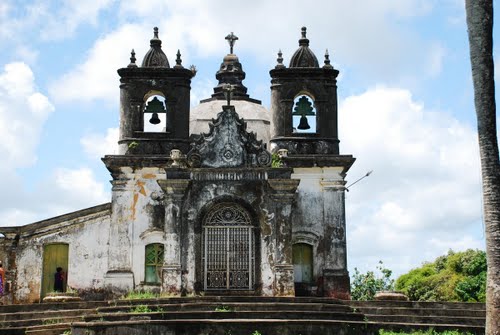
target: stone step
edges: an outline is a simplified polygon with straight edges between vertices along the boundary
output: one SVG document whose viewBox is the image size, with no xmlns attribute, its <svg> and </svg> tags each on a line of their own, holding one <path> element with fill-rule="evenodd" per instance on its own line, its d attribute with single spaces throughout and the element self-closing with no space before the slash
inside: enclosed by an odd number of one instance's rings
<svg viewBox="0 0 500 335">
<path fill-rule="evenodd" d="M 123 305 L 138 304 L 153 303 L 160 304 L 183 303 L 219 302 L 223 303 L 227 302 L 248 303 L 306 303 L 318 303 L 331 304 L 346 305 L 346 301 L 336 299 L 319 297 L 272 297 L 250 296 L 196 296 L 192 297 L 172 297 L 164 298 L 142 299 L 122 299 L 109 301 L 108 304 L 116 306 Z"/>
<path fill-rule="evenodd" d="M 469 332 L 476 335 L 484 335 L 484 327 L 456 325 L 428 324 L 384 323 L 378 323 L 359 321 L 325 320 L 292 319 L 174 319 L 172 320 L 151 320 L 113 321 L 77 322 L 72 324 L 72 335 L 85 335 L 89 333 L 94 335 L 125 334 L 143 335 L 152 334 L 185 335 L 219 334 L 248 335 L 256 331 L 263 335 L 290 335 L 294 334 L 309 335 L 335 335 L 339 334 L 360 335 L 377 335 L 380 328 L 395 331 L 409 331 L 413 329 L 427 330 L 431 327 L 437 331 L 456 330 L 463 332 Z"/>
<path fill-rule="evenodd" d="M 35 326 L 48 326 L 56 324 L 67 323 L 78 321 L 83 321 L 83 315 L 78 315 L 76 316 L 71 316 L 69 317 L 65 316 L 59 317 L 37 318 L 33 319 L 15 320 L 8 322 L 8 324 L 3 323 L 2 328 L 13 328 L 26 327 L 24 328 Z"/>
<path fill-rule="evenodd" d="M 102 306 L 109 306 L 109 301 L 81 301 L 79 302 L 61 302 L 47 303 L 25 304 L 0 305 L 0 314 L 40 311 L 57 310 L 85 309 L 94 308 Z"/>
<path fill-rule="evenodd" d="M 306 309 L 312 311 L 328 311 L 345 312 L 347 313 L 352 312 L 352 308 L 346 305 L 317 303 L 293 303 L 279 302 L 261 303 L 239 302 L 209 302 L 185 303 L 151 304 L 144 300 L 142 304 L 137 304 L 123 305 L 108 307 L 100 307 L 96 309 L 100 313 L 128 312 L 138 307 L 136 306 L 146 306 L 154 311 L 162 310 L 165 311 L 213 311 L 217 309 L 227 309 L 233 311 L 268 311 L 279 310 L 283 311 L 290 310 L 302 310 Z"/>
<path fill-rule="evenodd" d="M 71 330 L 71 324 L 69 323 L 63 323 L 61 324 L 47 325 L 31 327 L 27 328 L 25 332 L 26 335 L 55 335 L 68 334 Z"/>
<path fill-rule="evenodd" d="M 485 310 L 485 303 L 454 302 L 434 302 L 412 301 L 344 301 L 344 303 L 354 308 L 373 307 L 382 307 L 403 308 L 434 309 L 455 309 L 478 310 Z"/>
<path fill-rule="evenodd" d="M 4 324 L 8 324 L 13 321 L 27 320 L 32 319 L 45 319 L 49 318 L 72 317 L 77 317 L 82 315 L 95 313 L 97 309 L 71 309 L 67 310 L 58 310 L 38 311 L 28 312 L 6 313 L 0 313 L 0 323 Z"/>
<path fill-rule="evenodd" d="M 100 321 L 126 321 L 135 319 L 148 320 L 194 319 L 279 319 L 286 320 L 290 319 L 319 320 L 341 320 L 364 321 L 364 315 L 357 313 L 335 312 L 312 311 L 306 310 L 276 310 L 274 311 L 181 311 L 159 312 L 135 313 L 118 313 L 100 314 L 85 316 L 84 319 L 87 322 Z"/>
<path fill-rule="evenodd" d="M 437 309 L 433 308 L 419 308 L 397 307 L 380 307 L 374 306 L 372 307 L 360 307 L 358 308 L 354 307 L 354 309 L 361 312 L 365 314 L 378 315 L 410 315 L 433 316 L 452 316 L 461 317 L 459 316 L 468 317 L 480 317 L 485 318 L 485 310 L 475 309 L 459 309 L 455 308 L 445 309 L 441 308 Z"/>
<path fill-rule="evenodd" d="M 438 316 L 405 315 L 378 315 L 364 314 L 368 321 L 375 322 L 399 322 L 421 324 L 439 324 L 458 325 L 462 325 L 485 326 L 485 317 L 468 317 Z"/>
</svg>

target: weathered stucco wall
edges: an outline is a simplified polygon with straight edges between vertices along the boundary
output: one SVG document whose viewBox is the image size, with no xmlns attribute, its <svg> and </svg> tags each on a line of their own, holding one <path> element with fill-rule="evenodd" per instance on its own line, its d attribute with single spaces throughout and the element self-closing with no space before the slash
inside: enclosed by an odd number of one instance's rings
<svg viewBox="0 0 500 335">
<path fill-rule="evenodd" d="M 295 168 L 291 178 L 301 179 L 298 189 L 297 205 L 293 215 L 293 243 L 305 243 L 313 246 L 313 280 L 317 281 L 322 278 L 326 269 L 347 273 L 345 233 L 346 228 L 345 217 L 344 184 L 343 167 L 312 167 L 308 168 Z"/>
<path fill-rule="evenodd" d="M 67 273 L 67 280 L 68 288 L 81 291 L 91 291 L 103 288 L 103 277 L 107 270 L 107 238 L 109 231 L 110 216 L 109 211 L 109 205 L 105 205 L 97 211 L 90 213 L 81 213 L 77 212 L 20 228 L 19 241 L 16 251 L 16 268 L 7 269 L 15 278 L 6 278 L 13 281 L 13 301 L 18 302 L 38 302 L 40 298 L 43 269 L 43 258 L 44 246 L 54 243 L 63 243 L 68 244 L 68 269 L 64 269 Z"/>
</svg>

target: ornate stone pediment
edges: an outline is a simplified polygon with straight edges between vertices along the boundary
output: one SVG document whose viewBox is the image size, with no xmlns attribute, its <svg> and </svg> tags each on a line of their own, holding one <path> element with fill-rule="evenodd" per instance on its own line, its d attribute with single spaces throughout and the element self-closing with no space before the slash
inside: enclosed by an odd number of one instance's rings
<svg viewBox="0 0 500 335">
<path fill-rule="evenodd" d="M 246 167 L 261 167 L 270 166 L 271 162 L 271 155 L 265 148 L 261 141 L 257 139 L 255 133 L 251 132 L 247 132 L 244 120 L 239 117 L 235 110 L 234 106 L 223 106 L 223 110 L 218 114 L 216 119 L 209 124 L 210 130 L 208 134 L 193 135 L 191 149 L 187 155 L 188 163 L 191 167 L 225 168 Z"/>
</svg>

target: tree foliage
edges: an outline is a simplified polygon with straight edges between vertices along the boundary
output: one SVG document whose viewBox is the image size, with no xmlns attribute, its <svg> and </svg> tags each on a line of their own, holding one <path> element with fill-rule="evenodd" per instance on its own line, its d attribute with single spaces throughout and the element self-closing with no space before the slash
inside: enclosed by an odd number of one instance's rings
<svg viewBox="0 0 500 335">
<path fill-rule="evenodd" d="M 396 289 L 404 292 L 410 300 L 417 301 L 451 301 L 474 302 L 485 302 L 486 276 L 486 255 L 484 251 L 470 249 L 463 252 L 454 252 L 450 250 L 447 255 L 441 256 L 431 263 L 424 263 L 421 267 L 414 269 L 398 278 L 395 285 Z"/>
<path fill-rule="evenodd" d="M 382 261 L 379 261 L 379 265 L 377 267 L 379 274 L 377 274 L 373 271 L 369 271 L 365 274 L 360 273 L 358 269 L 355 267 L 351 288 L 351 298 L 354 300 L 373 300 L 376 292 L 378 291 L 393 290 L 394 286 L 394 280 L 391 279 L 392 271 L 384 267 Z"/>
</svg>

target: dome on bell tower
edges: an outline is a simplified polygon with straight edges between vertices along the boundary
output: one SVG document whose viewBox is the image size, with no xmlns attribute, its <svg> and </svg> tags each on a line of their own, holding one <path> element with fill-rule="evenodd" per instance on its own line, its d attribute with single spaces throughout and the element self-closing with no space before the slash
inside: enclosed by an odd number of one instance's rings
<svg viewBox="0 0 500 335">
<path fill-rule="evenodd" d="M 142 67 L 157 67 L 170 68 L 169 63 L 167 57 L 161 48 L 162 41 L 158 38 L 158 28 L 154 26 L 154 37 L 150 41 L 150 45 L 151 47 L 144 57 L 142 64 Z"/>
<path fill-rule="evenodd" d="M 302 36 L 299 40 L 299 48 L 295 52 L 291 58 L 289 68 L 319 68 L 319 64 L 317 58 L 309 47 L 309 39 L 306 38 L 306 27 L 302 27 Z"/>
</svg>

